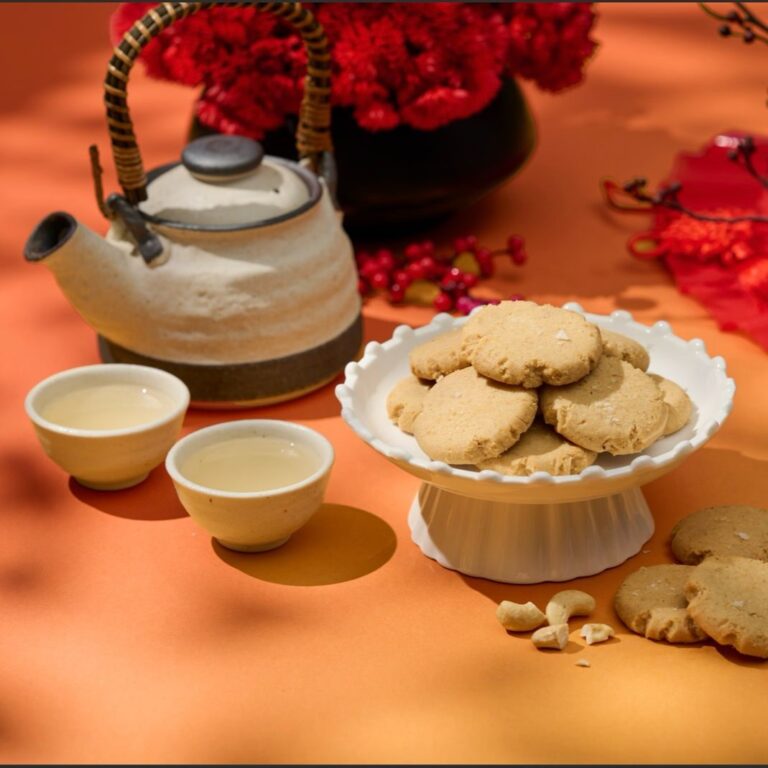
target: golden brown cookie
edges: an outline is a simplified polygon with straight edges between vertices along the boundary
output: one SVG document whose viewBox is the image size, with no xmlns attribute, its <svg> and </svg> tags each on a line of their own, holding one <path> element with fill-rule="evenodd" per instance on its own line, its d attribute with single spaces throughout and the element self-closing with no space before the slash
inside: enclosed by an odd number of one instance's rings
<svg viewBox="0 0 768 768">
<path fill-rule="evenodd" d="M 541 406 L 545 421 L 570 441 L 586 449 L 599 452 L 606 451 L 614 455 L 623 455 L 642 451 L 662 435 L 667 419 L 666 407 L 661 392 L 655 382 L 645 373 L 616 357 L 603 356 L 594 371 L 578 382 L 562 387 L 544 387 L 541 391 Z"/>
<path fill-rule="evenodd" d="M 586 375 L 594 368 L 602 353 L 602 344 L 598 329 L 578 313 L 547 305 L 540 305 L 526 301 L 508 301 L 495 305 L 489 305 L 472 314 L 463 328 L 462 345 L 465 355 L 478 372 L 502 383 L 534 388 L 544 383 L 562 385 L 577 381 Z"/>
<path fill-rule="evenodd" d="M 667 421 L 663 436 L 672 434 L 682 428 L 690 418 L 692 410 L 692 402 L 684 390 L 674 382 L 657 374 L 648 374 L 656 382 L 660 389 L 667 407 Z"/>
<path fill-rule="evenodd" d="M 414 423 L 414 435 L 420 447 L 430 458 L 453 464 L 473 464 L 498 455 L 510 448 L 529 427 L 535 416 L 537 408 L 537 396 L 535 391 L 501 385 L 478 374 L 471 366 L 442 377 L 430 390 L 424 399 L 422 410 Z"/>
<path fill-rule="evenodd" d="M 414 375 L 423 379 L 436 380 L 454 371 L 468 366 L 469 362 L 462 353 L 461 340 L 461 328 L 441 335 L 411 350 L 409 357 L 410 366 Z"/>
<path fill-rule="evenodd" d="M 602 340 L 602 348 L 603 354 L 621 359 L 644 371 L 646 371 L 650 363 L 650 358 L 648 352 L 644 346 L 635 340 L 624 335 L 600 327 L 600 332 Z"/>
<path fill-rule="evenodd" d="M 614 599 L 614 607 L 620 619 L 631 630 L 648 638 L 675 643 L 695 642 L 705 639 L 705 635 L 686 611 L 687 602 L 684 591 L 688 578 L 694 572 L 694 567 L 671 564 L 662 564 L 641 568 L 627 576 L 620 586 Z"/>
<path fill-rule="evenodd" d="M 685 594 L 688 600 L 688 613 L 698 626 L 709 636 L 721 645 L 731 645 L 744 654 L 768 659 L 768 564 L 757 560 L 740 557 L 709 557 L 692 570 L 685 587 Z"/>
<path fill-rule="evenodd" d="M 691 565 L 697 564 L 709 556 L 738 556 L 756 559 L 768 562 L 768 510 L 743 505 L 715 506 L 702 509 L 684 518 L 676 524 L 671 533 L 671 548 L 676 558 L 681 562 Z"/>
<path fill-rule="evenodd" d="M 547 472 L 553 475 L 577 474 L 595 461 L 597 454 L 570 443 L 541 421 L 536 420 L 514 446 L 499 456 L 479 463 L 477 468 L 493 470 L 506 475 L 530 475 L 537 471 Z"/>
<path fill-rule="evenodd" d="M 410 434 L 413 432 L 413 426 L 415 419 L 421 411 L 424 398 L 430 387 L 430 383 L 422 381 L 414 376 L 408 376 L 398 382 L 388 395 L 386 405 L 389 418 L 403 431 Z"/>
</svg>

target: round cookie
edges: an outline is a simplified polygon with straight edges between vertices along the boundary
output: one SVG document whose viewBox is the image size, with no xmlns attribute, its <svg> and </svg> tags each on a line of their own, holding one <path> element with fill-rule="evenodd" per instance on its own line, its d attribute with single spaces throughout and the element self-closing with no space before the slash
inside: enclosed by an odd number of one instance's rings
<svg viewBox="0 0 768 768">
<path fill-rule="evenodd" d="M 502 474 L 522 476 L 530 475 L 537 471 L 547 472 L 553 475 L 577 474 L 595 461 L 597 454 L 570 443 L 537 419 L 514 446 L 499 456 L 479 463 L 477 468 L 494 470 Z"/>
<path fill-rule="evenodd" d="M 659 387 L 668 408 L 666 426 L 664 432 L 664 436 L 672 434 L 682 428 L 690 418 L 692 410 L 692 402 L 684 390 L 674 382 L 657 374 L 649 374 Z"/>
<path fill-rule="evenodd" d="M 741 557 L 710 557 L 693 569 L 685 587 L 685 594 L 688 600 L 688 613 L 697 625 L 709 636 L 721 645 L 731 645 L 744 654 L 768 659 L 768 563 Z"/>
<path fill-rule="evenodd" d="M 602 353 L 602 344 L 598 329 L 578 313 L 547 305 L 541 305 L 525 301 L 509 301 L 494 305 L 489 305 L 472 314 L 463 328 L 462 349 L 477 371 L 488 377 L 506 384 L 535 388 L 542 384 L 565 385 L 583 378 L 594 368 Z"/>
<path fill-rule="evenodd" d="M 452 464 L 473 464 L 498 455 L 509 449 L 530 426 L 537 411 L 537 392 L 520 388 L 504 386 L 479 375 L 471 366 L 442 377 L 425 396 L 422 410 L 414 423 L 414 435 L 420 447 L 430 458 Z"/>
<path fill-rule="evenodd" d="M 637 341 L 626 336 L 603 328 L 599 328 L 602 340 L 602 350 L 603 354 L 621 359 L 629 363 L 643 371 L 646 371 L 650 363 L 650 359 L 649 354 L 645 347 Z"/>
<path fill-rule="evenodd" d="M 436 380 L 454 371 L 469 366 L 469 360 L 462 354 L 461 335 L 461 329 L 456 329 L 433 339 L 411 350 L 409 357 L 410 366 L 413 374 L 421 379 Z"/>
<path fill-rule="evenodd" d="M 544 387 L 541 392 L 541 406 L 544 420 L 570 441 L 586 449 L 599 452 L 606 451 L 614 455 L 624 455 L 642 451 L 662 435 L 667 419 L 667 412 L 661 391 L 653 380 L 645 373 L 616 357 L 603 356 L 594 371 L 579 382 L 561 387 Z"/>
<path fill-rule="evenodd" d="M 620 586 L 614 598 L 614 607 L 620 619 L 631 630 L 650 639 L 666 641 L 672 643 L 686 643 L 700 641 L 706 637 L 686 610 L 685 586 L 695 567 L 671 564 L 662 564 L 641 568 L 626 577 Z"/>
<path fill-rule="evenodd" d="M 671 533 L 671 548 L 674 555 L 680 562 L 692 565 L 696 565 L 710 556 L 739 556 L 768 562 L 768 510 L 744 505 L 715 506 L 702 509 L 684 518 L 675 525 Z"/>
<path fill-rule="evenodd" d="M 386 405 L 389 418 L 404 432 L 412 434 L 414 421 L 422 410 L 423 400 L 430 388 L 430 384 L 422 381 L 414 376 L 408 376 L 398 382 L 388 395 Z"/>
</svg>

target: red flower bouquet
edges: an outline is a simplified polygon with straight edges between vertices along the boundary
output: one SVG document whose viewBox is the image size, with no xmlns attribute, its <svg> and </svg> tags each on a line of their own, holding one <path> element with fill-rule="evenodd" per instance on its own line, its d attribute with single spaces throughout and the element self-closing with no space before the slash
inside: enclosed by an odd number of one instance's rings
<svg viewBox="0 0 768 768">
<path fill-rule="evenodd" d="M 553 92 L 581 82 L 584 66 L 597 45 L 590 35 L 596 17 L 590 3 L 309 3 L 329 37 L 334 71 L 332 105 L 350 108 L 358 125 L 369 131 L 384 131 L 403 125 L 422 130 L 433 130 L 482 110 L 495 97 L 504 79 L 519 77 L 532 80 L 541 88 Z M 195 112 L 201 124 L 218 132 L 235 133 L 260 138 L 297 113 L 303 85 L 305 58 L 300 39 L 289 28 L 253 8 L 229 8 L 222 6 L 202 11 L 173 25 L 147 46 L 142 56 L 150 75 L 202 88 Z M 123 3 L 112 18 L 112 36 L 116 40 L 154 4 L 148 3 Z"/>
</svg>

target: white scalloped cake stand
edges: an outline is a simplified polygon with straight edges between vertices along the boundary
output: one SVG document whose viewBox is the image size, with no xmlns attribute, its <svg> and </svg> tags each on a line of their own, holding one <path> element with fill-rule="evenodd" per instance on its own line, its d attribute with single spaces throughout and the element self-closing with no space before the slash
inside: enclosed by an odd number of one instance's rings
<svg viewBox="0 0 768 768">
<path fill-rule="evenodd" d="M 721 357 L 709 357 L 700 339 L 687 342 L 674 335 L 668 323 L 661 321 L 649 327 L 636 323 L 628 312 L 617 311 L 608 316 L 588 314 L 578 304 L 568 303 L 563 307 L 583 314 L 590 321 L 638 340 L 650 351 L 650 371 L 666 376 L 685 388 L 695 407 L 689 424 L 676 433 L 658 441 L 641 454 L 614 457 L 602 453 L 595 464 L 577 475 L 555 476 L 540 471 L 528 477 L 504 476 L 494 471 L 455 467 L 427 458 L 413 438 L 401 432 L 386 416 L 386 396 L 397 381 L 409 373 L 408 353 L 412 348 L 467 321 L 441 313 L 428 325 L 416 330 L 401 325 L 386 343 L 369 342 L 362 359 L 345 367 L 346 381 L 335 389 L 344 420 L 362 439 L 401 468 L 424 481 L 408 513 L 413 538 L 425 554 L 446 567 L 471 575 L 509 583 L 530 583 L 567 580 L 596 573 L 620 563 L 638 552 L 654 531 L 654 522 L 640 487 L 673 469 L 688 455 L 705 444 L 720 427 L 731 410 L 735 386 Z"/>
</svg>

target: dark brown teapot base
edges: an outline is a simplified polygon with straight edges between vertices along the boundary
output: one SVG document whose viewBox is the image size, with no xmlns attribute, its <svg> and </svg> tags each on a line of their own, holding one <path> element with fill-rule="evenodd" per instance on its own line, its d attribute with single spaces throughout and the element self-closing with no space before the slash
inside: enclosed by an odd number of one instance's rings
<svg viewBox="0 0 768 768">
<path fill-rule="evenodd" d="M 319 388 L 332 380 L 349 361 L 357 357 L 362 343 L 362 319 L 360 315 L 348 328 L 336 337 L 317 347 L 285 357 L 251 363 L 208 365 L 180 363 L 149 357 L 124 348 L 98 335 L 98 346 L 101 359 L 106 363 L 122 363 L 144 365 L 162 369 L 180 378 L 190 389 L 192 405 L 207 408 L 242 408 L 272 404 L 293 399 Z"/>
</svg>

